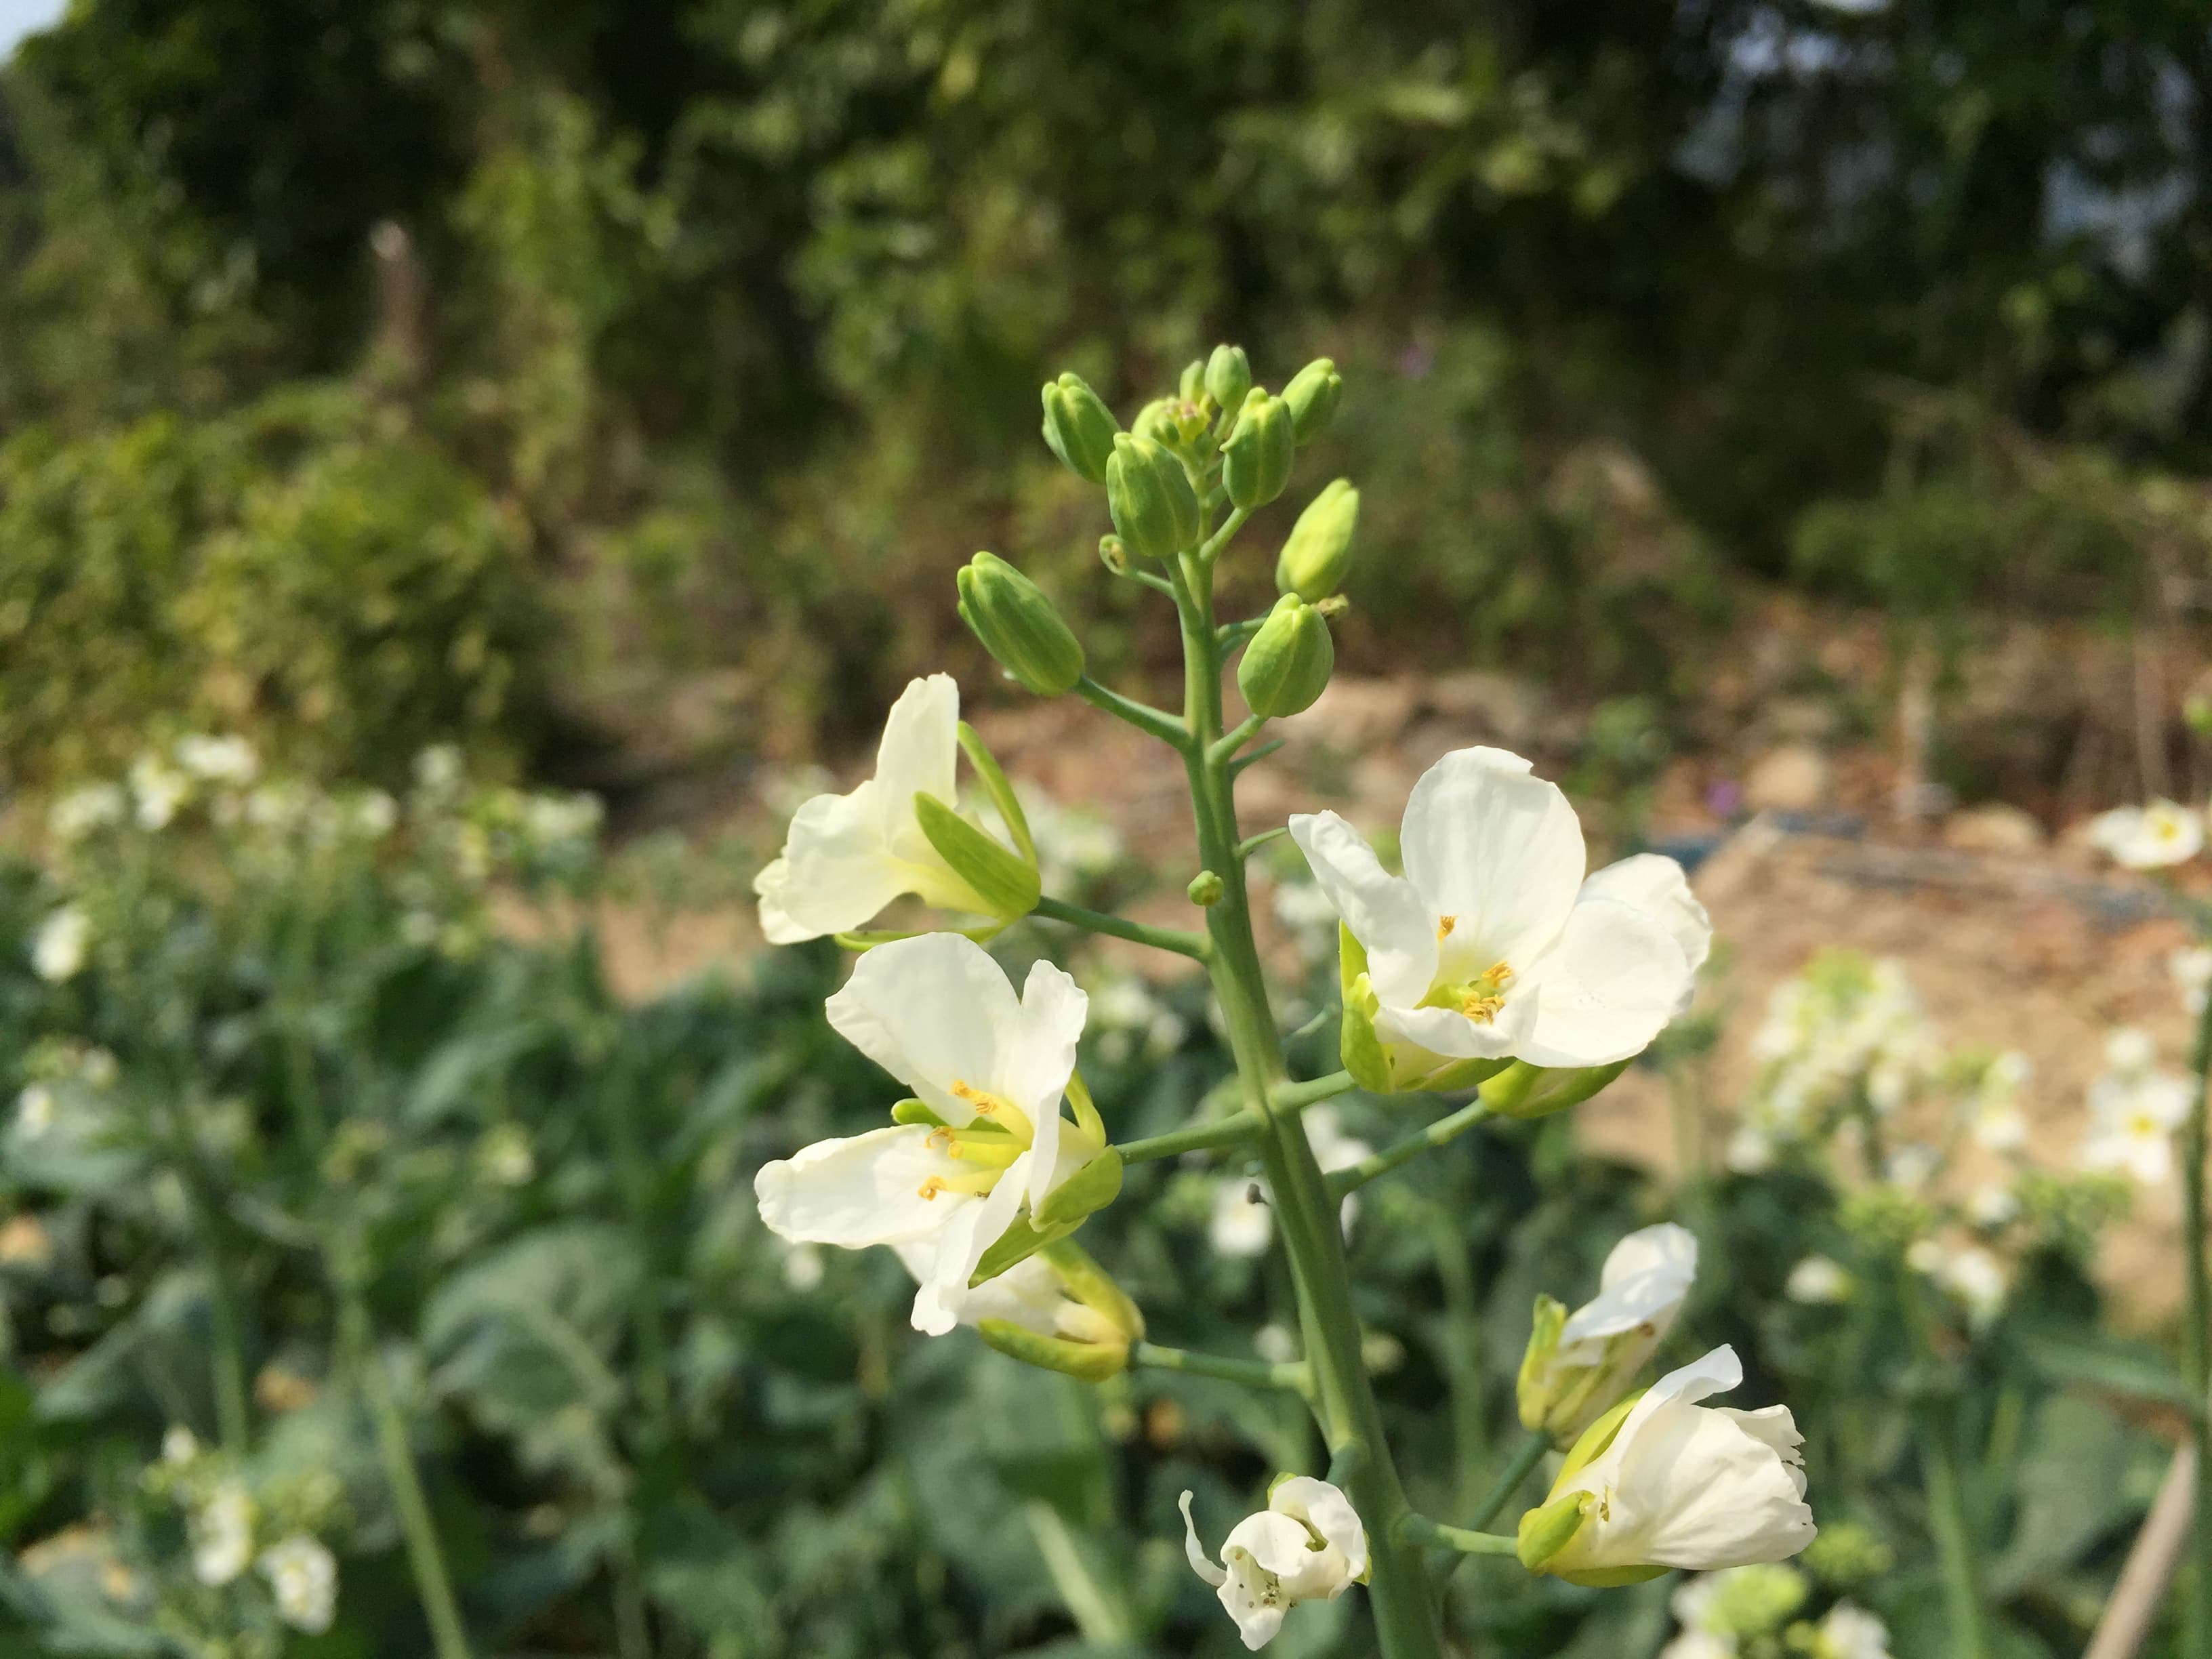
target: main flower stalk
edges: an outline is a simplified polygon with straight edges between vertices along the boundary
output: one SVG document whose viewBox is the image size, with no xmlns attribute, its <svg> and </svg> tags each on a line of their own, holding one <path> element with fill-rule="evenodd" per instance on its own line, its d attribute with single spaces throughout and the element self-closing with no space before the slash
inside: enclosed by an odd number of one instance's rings
<svg viewBox="0 0 2212 1659">
<path fill-rule="evenodd" d="M 1246 1107 L 1263 1125 L 1258 1144 L 1297 1296 L 1304 1346 L 1314 1382 L 1313 1405 L 1330 1448 L 1348 1471 L 1346 1486 L 1366 1525 L 1372 1548 L 1369 1595 L 1382 1653 L 1388 1659 L 1441 1659 L 1442 1645 L 1428 1575 L 1418 1549 L 1400 1539 L 1399 1521 L 1410 1512 L 1364 1365 L 1359 1331 L 1334 1200 L 1297 1115 L 1273 1111 L 1270 1093 L 1283 1074 L 1281 1048 L 1255 940 L 1233 797 L 1231 757 L 1216 748 L 1223 734 L 1221 647 L 1212 617 L 1211 562 L 1185 556 L 1176 586 L 1186 665 L 1183 750 L 1193 801 L 1200 863 L 1221 878 L 1219 896 L 1207 910 L 1210 975 L 1229 1037 Z"/>
</svg>

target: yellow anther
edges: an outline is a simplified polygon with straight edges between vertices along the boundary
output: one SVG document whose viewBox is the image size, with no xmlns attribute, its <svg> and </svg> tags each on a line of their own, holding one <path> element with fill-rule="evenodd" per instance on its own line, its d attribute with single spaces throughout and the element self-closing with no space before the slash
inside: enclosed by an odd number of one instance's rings
<svg viewBox="0 0 2212 1659">
<path fill-rule="evenodd" d="M 941 1176 L 931 1176 L 925 1178 L 917 1189 L 918 1196 L 926 1200 L 933 1200 L 939 1194 L 946 1189 L 947 1183 Z"/>
<path fill-rule="evenodd" d="M 1460 1012 L 1472 1022 L 1486 1024 L 1492 1023 L 1504 1005 L 1504 998 L 1496 994 L 1468 996 L 1460 1006 Z"/>
<path fill-rule="evenodd" d="M 1515 977 L 1514 969 L 1506 962 L 1501 961 L 1493 964 L 1483 976 L 1485 981 L 1501 990 Z"/>
<path fill-rule="evenodd" d="M 993 1126 L 1002 1127 L 1026 1144 L 1033 1135 L 1033 1128 L 1026 1114 L 1006 1098 L 975 1088 L 963 1079 L 955 1079 L 950 1091 L 957 1098 L 968 1103 L 977 1115 Z"/>
<path fill-rule="evenodd" d="M 963 1079 L 955 1079 L 951 1091 L 955 1097 L 967 1102 L 979 1115 L 990 1116 L 1001 1109 L 1005 1103 L 997 1097 L 976 1089 Z"/>
<path fill-rule="evenodd" d="M 1436 933 L 1437 941 L 1440 943 L 1453 932 L 1456 925 L 1456 915 L 1445 915 L 1440 917 L 1437 924 Z"/>
<path fill-rule="evenodd" d="M 931 1129 L 926 1139 L 925 1145 L 933 1148 L 953 1151 L 956 1133 L 948 1126 L 939 1125 Z M 952 1156 L 957 1156 L 957 1152 L 952 1152 Z"/>
</svg>

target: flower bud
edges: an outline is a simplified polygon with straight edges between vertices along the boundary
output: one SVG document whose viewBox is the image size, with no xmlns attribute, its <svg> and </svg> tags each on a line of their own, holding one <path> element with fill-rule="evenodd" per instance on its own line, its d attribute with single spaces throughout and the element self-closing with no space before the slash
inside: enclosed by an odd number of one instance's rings
<svg viewBox="0 0 2212 1659">
<path fill-rule="evenodd" d="M 1279 556 L 1276 576 L 1279 590 L 1316 603 L 1334 594 L 1341 584 L 1350 562 L 1358 514 L 1359 493 L 1346 479 L 1339 478 L 1326 487 L 1310 501 L 1296 523 Z"/>
<path fill-rule="evenodd" d="M 1225 891 L 1225 885 L 1221 877 L 1210 868 L 1200 872 L 1188 885 L 1187 895 L 1192 903 L 1200 908 L 1210 908 L 1220 902 Z"/>
<path fill-rule="evenodd" d="M 1119 424 L 1086 382 L 1072 373 L 1065 373 L 1042 387 L 1043 437 L 1054 453 L 1072 471 L 1092 483 L 1103 483 Z"/>
<path fill-rule="evenodd" d="M 1224 343 L 1215 347 L 1205 367 L 1204 389 L 1218 408 L 1225 411 L 1238 409 L 1253 384 L 1248 356 L 1241 347 Z"/>
<path fill-rule="evenodd" d="M 1326 429 L 1334 416 L 1341 396 L 1342 382 L 1331 359 L 1316 358 L 1292 378 L 1281 394 L 1292 412 L 1297 440 L 1301 444 L 1310 442 Z"/>
<path fill-rule="evenodd" d="M 1145 1334 L 1145 1321 L 1136 1305 L 1078 1244 L 1064 1240 L 1044 1246 L 1036 1258 L 981 1288 L 970 1297 L 979 1333 L 989 1346 L 1017 1359 L 1092 1381 L 1102 1381 L 1126 1369 L 1130 1346 Z"/>
<path fill-rule="evenodd" d="M 1126 576 L 1130 568 L 1127 550 L 1119 536 L 1109 534 L 1101 538 L 1098 550 L 1101 562 L 1112 574 Z"/>
<path fill-rule="evenodd" d="M 1206 363 L 1204 359 L 1194 359 L 1182 371 L 1179 380 L 1178 392 L 1180 398 L 1186 403 L 1194 404 L 1205 395 Z"/>
<path fill-rule="evenodd" d="M 1327 686 L 1334 666 L 1334 647 L 1327 623 L 1315 608 L 1293 594 L 1283 595 L 1246 648 L 1239 663 L 1237 680 L 1251 712 L 1267 718 L 1299 714 L 1311 706 Z"/>
<path fill-rule="evenodd" d="M 1198 544 L 1201 517 L 1197 499 L 1180 459 L 1156 441 L 1124 434 L 1115 438 L 1115 453 L 1108 464 L 1106 477 L 1109 508 L 1116 530 L 1130 551 L 1142 556 L 1164 561 Z"/>
<path fill-rule="evenodd" d="M 1257 390 L 1243 405 L 1236 426 L 1223 449 L 1223 480 L 1231 501 L 1237 507 L 1249 509 L 1266 504 L 1280 495 L 1289 481 L 1295 448 L 1291 416 L 1287 404 Z"/>
<path fill-rule="evenodd" d="M 991 655 L 1030 691 L 1046 696 L 1069 690 L 1083 675 L 1085 650 L 1042 591 L 1024 574 L 993 553 L 979 552 L 957 574 L 959 614 Z"/>
<path fill-rule="evenodd" d="M 1133 422 L 1130 429 L 1133 434 L 1170 447 L 1182 442 L 1180 420 L 1181 399 L 1173 398 L 1154 399 L 1144 407 Z"/>
</svg>

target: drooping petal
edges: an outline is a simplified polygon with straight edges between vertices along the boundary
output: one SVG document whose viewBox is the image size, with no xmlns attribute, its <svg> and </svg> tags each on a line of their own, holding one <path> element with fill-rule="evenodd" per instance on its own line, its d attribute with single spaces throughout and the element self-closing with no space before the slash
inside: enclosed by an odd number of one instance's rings
<svg viewBox="0 0 2212 1659">
<path fill-rule="evenodd" d="M 758 917 L 763 933 L 769 943 L 779 945 L 798 944 L 815 936 L 789 915 L 784 905 L 783 895 L 790 877 L 790 860 L 780 856 L 757 873 L 752 885 L 758 902 Z"/>
<path fill-rule="evenodd" d="M 1600 1294 L 1569 1316 L 1560 1334 L 1559 1358 L 1565 1363 L 1592 1363 L 1605 1340 L 1645 1324 L 1655 1326 L 1654 1338 L 1662 1336 L 1694 1281 L 1698 1252 L 1695 1236 L 1674 1224 L 1662 1224 L 1628 1234 L 1610 1252 L 1601 1272 Z M 1572 1352 L 1584 1342 L 1594 1346 L 1589 1355 Z"/>
<path fill-rule="evenodd" d="M 1405 1043 L 1448 1059 L 1494 1059 L 1524 1052 L 1525 1042 L 1537 1028 L 1541 992 L 1536 986 L 1522 986 L 1507 997 L 1492 1019 L 1482 1022 L 1469 1019 L 1457 1009 L 1393 1006 L 1386 1002 L 1378 1009 L 1374 1021 L 1377 1033 L 1386 1043 Z"/>
<path fill-rule="evenodd" d="M 1680 1003 L 1691 973 L 1680 949 L 1664 927 L 1648 915 L 1612 900 L 1599 898 L 1574 904 L 1555 945 L 1528 969 L 1532 988 L 1540 992 L 1533 1031 L 1515 1052 L 1533 1065 L 1560 1067 L 1607 1065 L 1639 1054 L 1664 1028 Z"/>
<path fill-rule="evenodd" d="M 1297 1476 L 1279 1482 L 1270 1494 L 1270 1507 L 1306 1522 L 1326 1543 L 1344 1555 L 1347 1577 L 1329 1593 L 1331 1599 L 1352 1580 L 1363 1577 L 1368 1571 L 1369 1552 L 1364 1527 L 1346 1494 L 1333 1484 L 1310 1477 Z"/>
<path fill-rule="evenodd" d="M 1210 1585 L 1218 1589 L 1226 1582 L 1227 1573 L 1207 1556 L 1197 1534 L 1192 1514 L 1193 1492 L 1185 1489 L 1179 1497 L 1179 1508 L 1186 1525 L 1185 1549 L 1187 1560 L 1194 1571 Z"/>
<path fill-rule="evenodd" d="M 920 1283 L 911 1312 L 913 1328 L 927 1334 L 944 1334 L 959 1323 L 969 1291 L 968 1283 L 985 1252 L 1004 1234 L 1021 1207 L 1027 1180 L 1028 1154 L 1016 1159 L 988 1194 L 956 1211 L 936 1236 L 937 1255 L 931 1276 Z"/>
<path fill-rule="evenodd" d="M 775 943 L 791 943 L 863 927 L 908 887 L 908 873 L 889 854 L 878 820 L 873 782 L 864 782 L 847 796 L 823 794 L 806 800 L 793 816 L 787 832 L 783 856 L 755 878 L 763 931 Z"/>
<path fill-rule="evenodd" d="M 1032 1205 L 1040 1204 L 1059 1178 L 1059 1139 L 1061 1097 L 1074 1068 L 1078 1043 L 1085 1023 L 1089 998 L 1071 976 L 1052 963 L 1041 960 L 1033 963 L 1024 986 L 1015 1028 L 997 1074 L 997 1087 L 1030 1116 L 1034 1127 L 1030 1196 Z"/>
<path fill-rule="evenodd" d="M 1349 1581 L 1345 1555 L 1334 1547 L 1316 1549 L 1311 1534 L 1299 1518 L 1272 1508 L 1244 1517 L 1230 1533 L 1222 1552 L 1233 1573 L 1236 1556 L 1241 1550 L 1261 1569 L 1279 1581 L 1278 1597 L 1284 1603 L 1334 1597 Z"/>
<path fill-rule="evenodd" d="M 1409 881 L 1387 874 L 1366 841 L 1336 812 L 1293 815 L 1287 823 L 1290 835 L 1307 859 L 1318 885 L 1341 921 L 1366 950 L 1370 982 L 1383 1004 L 1411 1007 L 1426 994 L 1435 976 L 1437 960 L 1437 918 Z"/>
<path fill-rule="evenodd" d="M 908 1086 L 945 1121 L 961 1127 L 975 1120 L 974 1106 L 952 1092 L 957 1083 L 988 1093 L 999 1093 L 1001 1069 L 1019 1025 L 1020 1006 L 1004 972 L 977 944 L 957 933 L 930 933 L 878 946 L 860 957 L 848 983 L 827 1000 L 829 1024 L 863 1053 Z"/>
<path fill-rule="evenodd" d="M 1581 899 L 1607 898 L 1631 905 L 1662 923 L 1680 950 L 1692 975 L 1676 1015 L 1685 1012 L 1695 993 L 1695 976 L 1710 955 L 1713 929 L 1708 913 L 1692 891 L 1681 866 L 1671 858 L 1647 852 L 1616 862 L 1589 876 L 1579 890 Z"/>
<path fill-rule="evenodd" d="M 912 680 L 889 711 L 879 745 L 875 775 L 884 838 L 899 857 L 931 866 L 940 862 L 914 817 L 913 797 L 926 791 L 950 807 L 956 802 L 959 699 L 957 684 L 950 675 L 939 673 Z"/>
<path fill-rule="evenodd" d="M 1528 761 L 1498 749 L 1472 748 L 1447 754 L 1419 779 L 1409 797 L 1401 831 L 1407 876 L 1433 917 L 1453 919 L 1440 951 L 1438 977 L 1450 981 L 1474 978 L 1501 960 L 1522 973 L 1559 934 L 1584 877 L 1585 848 L 1577 814 L 1557 786 L 1531 775 Z"/>
<path fill-rule="evenodd" d="M 929 1177 L 948 1178 L 963 1173 L 964 1167 L 930 1143 L 928 1128 L 921 1125 L 902 1125 L 810 1145 L 788 1159 L 762 1165 L 754 1181 L 761 1218 L 770 1230 L 786 1240 L 851 1248 L 910 1243 L 938 1234 L 958 1212 L 976 1200 L 951 1191 L 921 1196 Z"/>
<path fill-rule="evenodd" d="M 1706 1570 L 1778 1561 L 1796 1553 L 1811 1541 L 1817 1529 L 1802 1499 L 1803 1479 L 1795 1449 L 1798 1438 L 1784 1409 L 1760 1414 L 1762 1433 L 1750 1432 L 1743 1419 L 1750 1414 L 1675 1404 L 1655 1414 L 1626 1452 L 1614 1501 L 1614 1515 L 1638 1540 L 1632 1552 L 1637 1563 Z M 1790 1449 L 1786 1456 L 1777 1445 L 1784 1429 Z"/>
</svg>

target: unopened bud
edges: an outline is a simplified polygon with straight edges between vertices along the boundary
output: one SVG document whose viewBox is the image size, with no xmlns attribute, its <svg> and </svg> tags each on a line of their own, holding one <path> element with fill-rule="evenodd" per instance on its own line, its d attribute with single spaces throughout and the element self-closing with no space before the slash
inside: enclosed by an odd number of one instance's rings
<svg viewBox="0 0 2212 1659">
<path fill-rule="evenodd" d="M 1289 481 L 1296 447 L 1290 408 L 1282 401 L 1257 390 L 1245 403 L 1223 451 L 1223 480 L 1231 501 L 1237 507 L 1249 509 L 1266 504 L 1280 495 Z"/>
<path fill-rule="evenodd" d="M 1072 471 L 1092 483 L 1103 483 L 1118 425 L 1109 410 L 1081 377 L 1066 372 L 1042 389 L 1043 437 L 1054 453 Z"/>
<path fill-rule="evenodd" d="M 1129 428 L 1134 435 L 1170 447 L 1181 442 L 1180 413 L 1182 399 L 1175 398 L 1163 398 L 1149 403 L 1139 412 Z"/>
<path fill-rule="evenodd" d="M 1115 453 L 1108 465 L 1106 480 L 1109 508 L 1116 529 L 1129 550 L 1141 556 L 1165 561 L 1198 543 L 1201 519 L 1197 498 L 1179 459 L 1156 441 L 1124 434 L 1115 439 Z"/>
<path fill-rule="evenodd" d="M 1200 872 L 1188 884 L 1187 893 L 1191 903 L 1200 908 L 1210 908 L 1219 902 L 1224 893 L 1224 884 L 1222 878 L 1210 868 Z"/>
<path fill-rule="evenodd" d="M 1241 347 L 1225 343 L 1216 346 L 1205 366 L 1204 389 L 1223 411 L 1236 410 L 1242 404 L 1253 383 L 1248 356 Z"/>
<path fill-rule="evenodd" d="M 1127 548 L 1120 537 L 1109 534 L 1101 538 L 1098 550 L 1102 563 L 1111 572 L 1118 575 L 1127 575 L 1130 568 Z"/>
<path fill-rule="evenodd" d="M 1332 360 L 1324 357 L 1313 360 L 1293 378 L 1280 394 L 1291 409 L 1297 442 L 1304 444 L 1319 436 L 1332 422 L 1341 398 L 1342 382 Z"/>
<path fill-rule="evenodd" d="M 1179 380 L 1179 396 L 1183 402 L 1195 404 L 1205 395 L 1206 362 L 1202 359 L 1194 359 L 1182 371 Z"/>
<path fill-rule="evenodd" d="M 994 554 L 979 551 L 957 574 L 958 612 L 992 656 L 1029 690 L 1045 696 L 1068 691 L 1084 674 L 1085 651 L 1046 594 L 1027 576 Z"/>
<path fill-rule="evenodd" d="M 1276 576 L 1279 591 L 1316 602 L 1333 595 L 1341 584 L 1350 563 L 1359 509 L 1359 493 L 1347 480 L 1340 478 L 1331 483 L 1311 501 L 1297 522 L 1279 556 Z"/>
<path fill-rule="evenodd" d="M 1252 713 L 1267 718 L 1296 714 L 1312 706 L 1326 687 L 1334 668 L 1334 646 L 1327 624 L 1313 606 L 1292 594 L 1283 595 L 1246 648 L 1238 665 L 1237 683 Z"/>
</svg>

